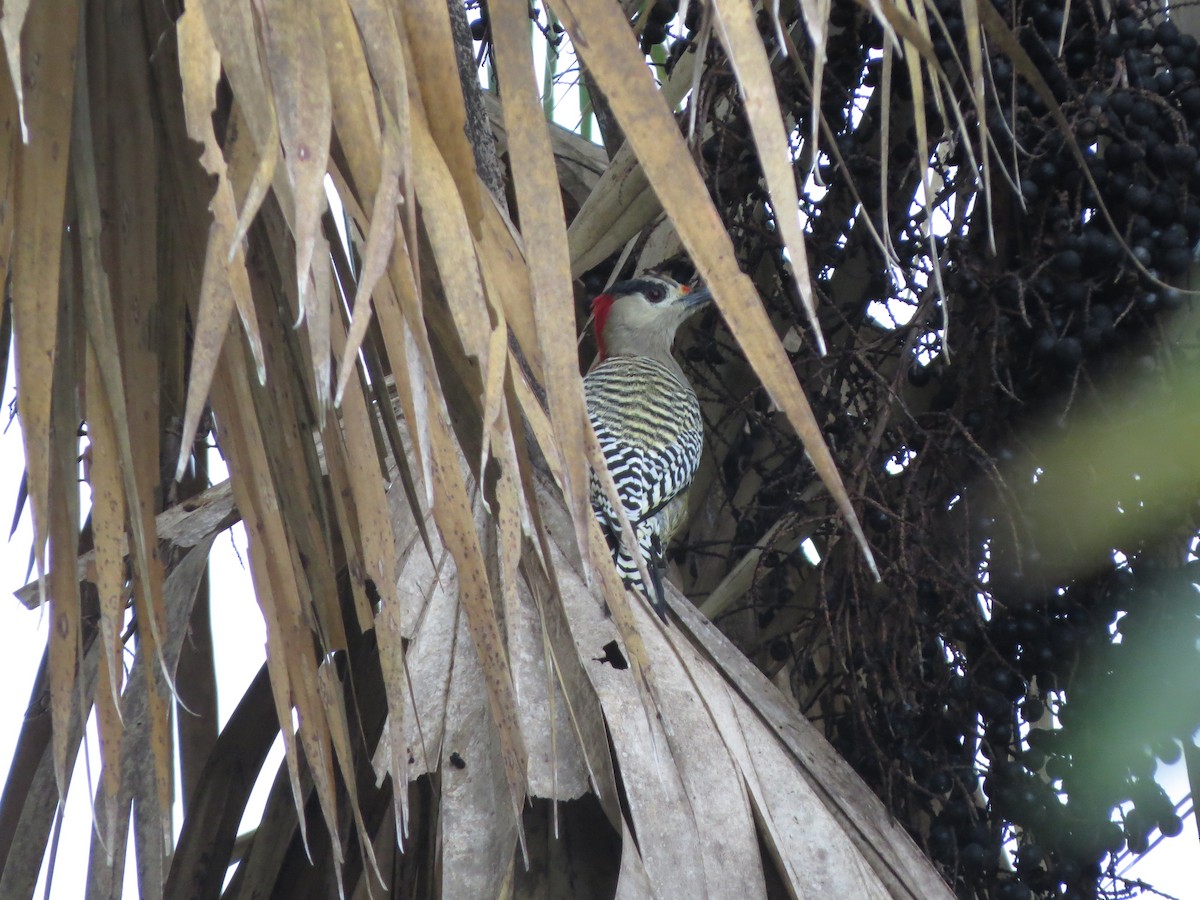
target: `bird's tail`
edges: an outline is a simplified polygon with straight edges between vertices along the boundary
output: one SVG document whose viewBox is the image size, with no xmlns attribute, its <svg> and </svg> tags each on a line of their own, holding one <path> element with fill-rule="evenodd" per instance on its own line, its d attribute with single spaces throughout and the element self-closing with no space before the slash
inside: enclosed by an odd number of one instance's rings
<svg viewBox="0 0 1200 900">
<path fill-rule="evenodd" d="M 640 523 L 634 530 L 651 579 L 651 585 L 645 585 L 635 558 L 622 547 L 618 549 L 614 555 L 614 561 L 627 589 L 632 589 L 641 593 L 664 622 L 667 621 L 667 608 L 663 575 L 665 564 L 658 535 L 644 523 Z"/>
</svg>

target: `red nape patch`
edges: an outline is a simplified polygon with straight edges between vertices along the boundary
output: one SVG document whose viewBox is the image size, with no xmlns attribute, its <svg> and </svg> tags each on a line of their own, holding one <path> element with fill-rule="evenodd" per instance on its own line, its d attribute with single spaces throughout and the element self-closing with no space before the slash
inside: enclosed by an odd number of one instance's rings
<svg viewBox="0 0 1200 900">
<path fill-rule="evenodd" d="M 611 311 L 615 299 L 611 294 L 605 293 L 594 298 L 591 305 L 595 334 L 601 361 L 607 357 L 607 350 L 603 336 L 606 326 L 608 317 Z"/>
</svg>

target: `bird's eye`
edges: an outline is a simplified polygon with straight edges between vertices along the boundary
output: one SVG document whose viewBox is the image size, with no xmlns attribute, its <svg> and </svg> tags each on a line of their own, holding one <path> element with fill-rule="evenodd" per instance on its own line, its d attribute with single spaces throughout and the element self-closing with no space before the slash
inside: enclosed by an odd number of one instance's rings
<svg viewBox="0 0 1200 900">
<path fill-rule="evenodd" d="M 660 302 L 665 298 L 666 293 L 663 287 L 655 285 L 648 288 L 646 292 L 646 296 L 649 301 L 655 303 Z"/>
</svg>

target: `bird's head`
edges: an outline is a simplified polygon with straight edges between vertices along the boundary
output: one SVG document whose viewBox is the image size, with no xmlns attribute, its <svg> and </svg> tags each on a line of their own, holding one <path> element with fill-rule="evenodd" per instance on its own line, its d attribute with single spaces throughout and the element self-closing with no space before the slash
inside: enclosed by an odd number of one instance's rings
<svg viewBox="0 0 1200 900">
<path fill-rule="evenodd" d="M 592 309 L 600 357 L 630 355 L 669 356 L 676 331 L 682 323 L 711 300 L 711 294 L 706 287 L 692 288 L 666 275 L 654 273 L 632 280 L 618 283 L 592 301 Z"/>
</svg>

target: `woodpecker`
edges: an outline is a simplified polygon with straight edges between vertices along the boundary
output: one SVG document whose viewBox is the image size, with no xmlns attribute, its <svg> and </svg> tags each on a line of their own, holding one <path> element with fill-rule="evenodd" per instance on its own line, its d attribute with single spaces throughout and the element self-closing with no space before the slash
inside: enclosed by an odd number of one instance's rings
<svg viewBox="0 0 1200 900">
<path fill-rule="evenodd" d="M 663 584 L 664 550 L 686 515 L 688 488 L 698 468 L 702 452 L 703 428 L 697 396 L 670 351 L 679 326 L 712 299 L 707 288 L 692 289 L 662 274 L 651 274 L 618 284 L 591 302 L 600 360 L 583 379 L 588 414 L 653 584 L 645 586 L 635 558 L 622 542 L 620 520 L 594 473 L 591 480 L 591 502 L 625 586 L 638 589 L 665 621 L 666 607 Z"/>
</svg>

